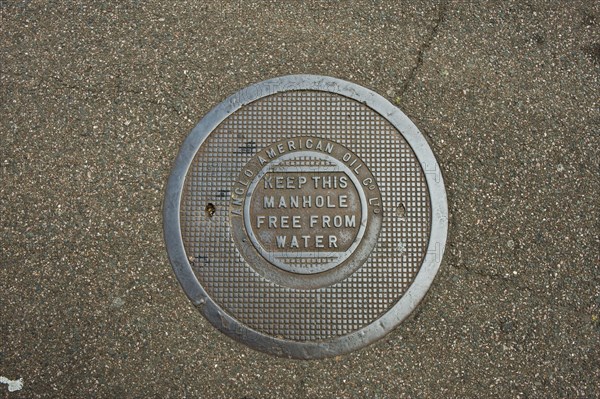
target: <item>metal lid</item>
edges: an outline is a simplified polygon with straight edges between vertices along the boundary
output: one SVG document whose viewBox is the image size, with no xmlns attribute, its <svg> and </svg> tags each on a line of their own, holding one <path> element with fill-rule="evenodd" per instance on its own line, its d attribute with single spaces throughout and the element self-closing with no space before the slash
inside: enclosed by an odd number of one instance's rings
<svg viewBox="0 0 600 399">
<path fill-rule="evenodd" d="M 323 76 L 295 75 L 267 80 L 239 91 L 211 110 L 190 134 L 181 148 L 168 183 L 164 205 L 164 232 L 169 257 L 177 277 L 188 296 L 215 328 L 253 348 L 277 355 L 301 358 L 321 358 L 351 351 L 379 339 L 402 321 L 417 305 L 428 290 L 440 264 L 447 236 L 447 202 L 441 171 L 424 137 L 404 114 L 378 94 L 352 83 Z"/>
</svg>

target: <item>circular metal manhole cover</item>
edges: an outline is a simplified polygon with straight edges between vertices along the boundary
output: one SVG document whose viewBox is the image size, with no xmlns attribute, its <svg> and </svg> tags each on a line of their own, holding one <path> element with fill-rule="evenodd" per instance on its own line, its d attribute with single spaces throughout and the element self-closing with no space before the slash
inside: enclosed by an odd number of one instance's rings
<svg viewBox="0 0 600 399">
<path fill-rule="evenodd" d="M 410 120 L 384 98 L 361 86 L 330 77 L 298 75 L 271 79 L 243 89 L 217 106 L 195 127 L 182 146 L 167 186 L 164 208 L 165 239 L 171 263 L 184 291 L 213 325 L 226 334 L 254 348 L 277 355 L 301 358 L 317 358 L 336 355 L 360 348 L 382 337 L 399 323 L 414 309 L 427 291 L 440 265 L 447 234 L 447 202 L 441 171 L 424 137 Z"/>
</svg>

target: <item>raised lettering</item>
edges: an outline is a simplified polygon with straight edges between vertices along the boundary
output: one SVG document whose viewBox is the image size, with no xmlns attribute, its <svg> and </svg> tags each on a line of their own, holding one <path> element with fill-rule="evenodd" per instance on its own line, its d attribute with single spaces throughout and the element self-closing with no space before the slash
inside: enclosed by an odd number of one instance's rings
<svg viewBox="0 0 600 399">
<path fill-rule="evenodd" d="M 369 198 L 368 202 L 369 202 L 370 205 L 379 206 L 380 204 L 380 199 L 375 197 L 373 198 Z"/>
<path fill-rule="evenodd" d="M 283 196 L 281 196 L 279 202 L 279 206 L 277 207 L 282 208 L 287 208 L 286 201 L 285 202 L 285 197 Z"/>
<path fill-rule="evenodd" d="M 347 202 L 348 196 L 346 195 L 339 195 L 338 199 L 339 201 L 338 205 L 339 205 L 340 208 L 346 208 L 348 207 L 348 203 Z"/>
<path fill-rule="evenodd" d="M 240 198 L 233 198 L 232 196 L 232 204 L 233 206 L 237 206 L 241 207 L 242 205 L 242 199 Z"/>
<path fill-rule="evenodd" d="M 295 187 L 295 178 L 293 177 L 287 177 L 286 182 L 286 188 L 290 189 L 294 189 Z"/>
<path fill-rule="evenodd" d="M 292 236 L 290 243 L 290 248 L 298 248 L 299 246 L 298 241 L 296 236 Z"/>
<path fill-rule="evenodd" d="M 302 187 L 307 181 L 306 177 L 304 176 L 300 176 L 298 180 L 298 188 L 302 188 Z"/>
<path fill-rule="evenodd" d="M 312 196 L 303 196 L 303 207 L 306 208 L 311 208 L 312 206 Z"/>
<path fill-rule="evenodd" d="M 279 248 L 284 248 L 287 240 L 287 236 L 276 236 L 277 246 Z"/>
<path fill-rule="evenodd" d="M 335 215 L 333 221 L 335 227 L 338 228 L 342 226 L 342 216 L 338 215 Z"/>
<path fill-rule="evenodd" d="M 318 248 L 324 248 L 323 241 L 323 237 L 322 235 L 319 235 L 315 236 L 315 247 Z"/>
<path fill-rule="evenodd" d="M 318 218 L 318 216 L 316 215 L 310 215 L 310 227 L 312 228 L 316 225 Z"/>
<path fill-rule="evenodd" d="M 344 189 L 347 188 L 348 185 L 347 178 L 346 176 L 341 176 L 339 180 L 340 180 L 340 188 Z"/>
<path fill-rule="evenodd" d="M 266 209 L 270 208 L 274 208 L 274 201 L 275 201 L 273 196 L 265 196 L 263 200 L 263 208 Z"/>
<path fill-rule="evenodd" d="M 275 179 L 275 186 L 277 189 L 281 189 L 285 188 L 284 183 L 284 177 L 282 176 L 276 176 Z"/>
<path fill-rule="evenodd" d="M 310 236 L 308 235 L 304 235 L 300 237 L 304 240 L 304 246 L 305 248 L 308 247 L 308 241 L 310 238 Z"/>
<path fill-rule="evenodd" d="M 264 177 L 264 188 L 267 189 L 273 189 L 272 176 L 268 175 Z"/>
<path fill-rule="evenodd" d="M 328 195 L 326 198 L 327 198 L 327 208 L 335 208 L 336 206 L 333 202 L 332 204 L 331 196 Z"/>
<path fill-rule="evenodd" d="M 314 188 L 317 189 L 319 188 L 319 182 L 321 178 L 321 176 L 312 176 L 312 179 L 314 183 Z"/>
<path fill-rule="evenodd" d="M 356 227 L 356 215 L 345 215 L 345 227 Z"/>
<path fill-rule="evenodd" d="M 337 237 L 333 235 L 330 235 L 329 238 L 329 248 L 337 248 Z"/>
<path fill-rule="evenodd" d="M 315 206 L 318 208 L 322 208 L 324 205 L 324 197 L 322 196 L 316 196 L 315 201 Z"/>
</svg>

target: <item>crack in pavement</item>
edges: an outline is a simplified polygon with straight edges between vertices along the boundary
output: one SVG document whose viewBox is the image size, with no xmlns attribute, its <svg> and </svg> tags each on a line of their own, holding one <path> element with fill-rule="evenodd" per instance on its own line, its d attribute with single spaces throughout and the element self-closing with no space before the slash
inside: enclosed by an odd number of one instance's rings
<svg viewBox="0 0 600 399">
<path fill-rule="evenodd" d="M 434 38 L 437 34 L 441 23 L 444 22 L 447 10 L 448 2 L 446 1 L 442 1 L 439 6 L 438 16 L 428 36 L 419 49 L 417 56 L 416 62 L 409 73 L 402 86 L 397 97 L 400 101 L 404 94 L 408 89 L 414 80 L 423 63 L 423 56 L 430 48 Z"/>
</svg>

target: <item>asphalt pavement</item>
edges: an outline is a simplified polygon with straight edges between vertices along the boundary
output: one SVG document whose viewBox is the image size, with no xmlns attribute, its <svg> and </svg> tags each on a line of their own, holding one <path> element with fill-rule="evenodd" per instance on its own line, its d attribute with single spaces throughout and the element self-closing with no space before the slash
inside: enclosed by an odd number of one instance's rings
<svg viewBox="0 0 600 399">
<path fill-rule="evenodd" d="M 11 398 L 64 397 L 327 398 L 600 398 L 600 61 L 600 3 L 592 1 L 402 1 L 211 2 L 193 1 L 54 1 L 18 0 L 0 2 L 0 376 L 12 381 L 22 379 L 23 386 L 0 383 L 0 396 Z M 448 246 L 441 268 L 425 300 L 409 318 L 381 341 L 347 355 L 316 361 L 288 360 L 253 351 L 216 331 L 190 303 L 173 274 L 164 247 L 161 209 L 166 181 L 181 143 L 202 116 L 226 97 L 250 84 L 278 76 L 301 73 L 327 75 L 351 81 L 380 93 L 407 114 L 427 138 L 444 172 L 450 213 Z"/>
</svg>

